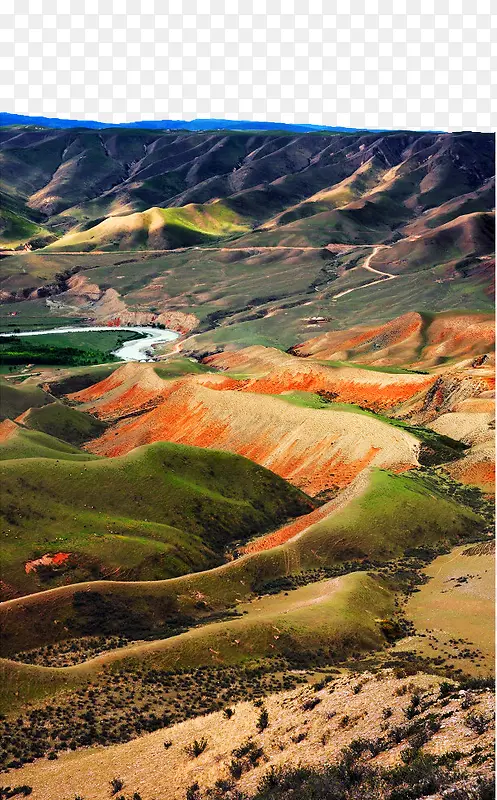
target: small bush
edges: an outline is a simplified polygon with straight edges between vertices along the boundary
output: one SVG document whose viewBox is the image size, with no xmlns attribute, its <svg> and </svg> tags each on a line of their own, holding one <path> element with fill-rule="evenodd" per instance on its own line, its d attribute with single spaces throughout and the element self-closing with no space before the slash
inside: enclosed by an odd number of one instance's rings
<svg viewBox="0 0 497 800">
<path fill-rule="evenodd" d="M 262 708 L 258 718 L 257 725 L 257 729 L 260 734 L 263 731 L 268 727 L 269 723 L 269 716 L 267 710 L 264 708 Z"/>
<path fill-rule="evenodd" d="M 235 713 L 234 709 L 228 707 L 224 709 L 223 713 L 223 717 L 229 720 L 233 717 Z"/>
<path fill-rule="evenodd" d="M 163 744 L 165 749 L 169 749 L 172 745 L 172 741 L 170 740 L 165 740 Z"/>
<path fill-rule="evenodd" d="M 239 759 L 232 759 L 229 766 L 229 772 L 237 781 L 241 776 L 244 770 L 244 762 Z"/>
<path fill-rule="evenodd" d="M 198 782 L 195 782 L 187 788 L 186 793 L 186 800 L 201 800 L 200 788 Z"/>
<path fill-rule="evenodd" d="M 321 698 L 315 697 L 307 700 L 303 703 L 302 708 L 303 710 L 308 711 L 314 709 L 320 702 L 321 704 Z"/>
<path fill-rule="evenodd" d="M 185 747 L 185 751 L 190 757 L 195 758 L 199 756 L 206 750 L 208 743 L 207 738 L 203 737 L 198 740 L 196 739 L 190 744 Z"/>
<path fill-rule="evenodd" d="M 112 779 L 110 783 L 111 789 L 111 796 L 116 795 L 118 791 L 122 790 L 124 787 L 124 781 L 121 779 L 116 777 Z"/>
<path fill-rule="evenodd" d="M 482 714 L 478 713 L 471 713 L 466 716 L 465 720 L 465 724 L 478 735 L 481 735 L 486 732 L 490 724 L 490 720 Z"/>
<path fill-rule="evenodd" d="M 385 707 L 382 711 L 382 716 L 385 720 L 391 717 L 393 713 L 392 708 L 390 707 Z"/>
</svg>

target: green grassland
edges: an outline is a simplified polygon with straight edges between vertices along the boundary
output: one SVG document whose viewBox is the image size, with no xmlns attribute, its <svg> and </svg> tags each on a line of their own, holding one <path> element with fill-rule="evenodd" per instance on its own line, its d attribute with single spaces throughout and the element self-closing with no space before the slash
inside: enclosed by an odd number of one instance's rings
<svg viewBox="0 0 497 800">
<path fill-rule="evenodd" d="M 118 357 L 114 355 L 114 350 L 130 339 L 144 338 L 144 334 L 128 331 L 114 331 L 110 331 L 51 334 L 44 334 L 36 337 L 17 335 L 0 339 L 0 364 L 17 366 L 30 364 L 47 365 L 83 366 L 108 362 L 119 361 Z"/>
<path fill-rule="evenodd" d="M 236 664 L 268 657 L 280 656 L 294 663 L 325 660 L 329 663 L 343 660 L 347 655 L 381 648 L 386 642 L 380 623 L 394 613 L 393 595 L 381 581 L 361 572 L 346 575 L 339 578 L 311 584 L 292 591 L 289 596 L 280 595 L 267 597 L 237 606 L 239 618 L 200 626 L 176 636 L 144 644 L 136 644 L 106 653 L 82 664 L 64 668 L 51 668 L 21 664 L 1 659 L 0 669 L 3 674 L 0 708 L 4 710 L 47 695 L 53 696 L 62 689 L 82 685 L 96 678 L 104 669 L 129 670 L 139 663 L 144 670 L 189 668 L 214 664 Z"/>
<path fill-rule="evenodd" d="M 14 419 L 29 408 L 33 408 L 40 407 L 53 402 L 55 398 L 37 386 L 33 385 L 12 385 L 7 380 L 0 378 L 0 420 L 7 418 Z"/>
<path fill-rule="evenodd" d="M 77 465 L 73 461 L 31 458 L 20 461 L 2 461 L 2 490 L 5 533 L 2 555 L 2 579 L 22 592 L 36 591 L 43 583 L 38 572 L 24 573 L 24 562 L 47 553 L 63 551 L 73 554 L 72 581 L 113 574 L 134 580 L 163 578 L 220 564 L 225 547 L 233 542 L 272 528 L 314 507 L 309 498 L 274 474 L 239 456 L 166 443 L 157 443 L 133 451 L 125 456 L 111 459 L 92 459 Z M 51 419 L 41 420 L 48 429 L 54 418 L 60 433 L 71 420 L 62 407 L 55 409 Z M 50 586 L 67 580 L 68 574 L 55 571 L 44 578 Z"/>
<path fill-rule="evenodd" d="M 4 441 L 0 442 L 0 461 L 31 458 L 38 459 L 42 458 L 67 459 L 73 461 L 85 461 L 99 457 L 92 456 L 71 445 L 67 442 L 37 430 L 31 430 L 19 425 L 14 433 Z M 51 405 L 44 408 L 52 408 Z"/>
<path fill-rule="evenodd" d="M 107 427 L 106 423 L 87 413 L 71 407 L 60 402 L 56 402 L 39 408 L 32 409 L 24 420 L 24 424 L 31 429 L 44 433 L 78 447 L 86 441 L 102 434 Z"/>
<path fill-rule="evenodd" d="M 328 567 L 333 568 L 352 563 L 382 562 L 399 557 L 413 548 L 449 546 L 481 535 L 487 524 L 484 517 L 457 497 L 453 499 L 437 481 L 416 472 L 400 475 L 374 470 L 367 491 L 353 499 L 342 509 L 308 528 L 303 534 L 281 546 L 243 556 L 216 568 L 167 580 L 132 582 L 104 581 L 62 587 L 3 603 L 1 608 L 3 647 L 6 655 L 64 639 L 103 631 L 108 634 L 125 633 L 131 624 L 133 638 L 140 638 L 139 632 L 148 636 L 163 635 L 169 625 L 186 617 L 196 619 L 233 609 L 237 603 L 251 599 L 263 585 L 278 578 Z M 25 543 L 17 547 L 17 559 L 26 551 Z M 67 461 L 65 472 L 73 467 Z"/>
</svg>

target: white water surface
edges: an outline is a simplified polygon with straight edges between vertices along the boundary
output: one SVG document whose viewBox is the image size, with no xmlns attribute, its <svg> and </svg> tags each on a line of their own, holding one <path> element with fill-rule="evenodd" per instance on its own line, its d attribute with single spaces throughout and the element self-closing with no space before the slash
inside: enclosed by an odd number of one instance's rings
<svg viewBox="0 0 497 800">
<path fill-rule="evenodd" d="M 23 331 L 16 333 L 0 333 L 0 337 L 19 336 L 33 336 L 51 334 L 78 333 L 104 331 L 114 332 L 119 331 L 133 331 L 141 334 L 145 334 L 147 338 L 131 339 L 115 350 L 113 354 L 124 361 L 154 361 L 152 347 L 160 343 L 169 342 L 179 338 L 179 334 L 175 331 L 141 326 L 75 326 L 71 327 L 62 327 L 32 331 Z"/>
</svg>

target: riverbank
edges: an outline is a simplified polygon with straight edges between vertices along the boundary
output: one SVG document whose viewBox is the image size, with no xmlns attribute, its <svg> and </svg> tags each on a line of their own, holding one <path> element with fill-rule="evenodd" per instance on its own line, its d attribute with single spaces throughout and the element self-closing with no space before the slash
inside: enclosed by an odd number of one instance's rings
<svg viewBox="0 0 497 800">
<path fill-rule="evenodd" d="M 134 332 L 138 334 L 137 338 L 126 341 L 112 352 L 115 357 L 123 361 L 153 361 L 153 348 L 158 344 L 173 341 L 181 335 L 175 331 L 143 326 L 68 326 L 39 330 L 30 330 L 13 333 L 0 333 L 0 338 L 6 338 L 14 336 L 21 338 L 54 334 L 58 335 L 65 334 L 79 334 L 99 332 L 115 333 L 121 331 Z"/>
</svg>

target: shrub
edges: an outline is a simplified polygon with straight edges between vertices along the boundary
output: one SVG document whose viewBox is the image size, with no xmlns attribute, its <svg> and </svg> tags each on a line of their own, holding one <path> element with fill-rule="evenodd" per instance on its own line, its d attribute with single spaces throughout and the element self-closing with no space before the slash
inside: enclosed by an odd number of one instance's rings
<svg viewBox="0 0 497 800">
<path fill-rule="evenodd" d="M 111 796 L 116 795 L 118 791 L 122 790 L 124 787 L 124 782 L 122 779 L 118 778 L 113 778 L 110 783 L 111 789 Z"/>
<path fill-rule="evenodd" d="M 165 740 L 163 744 L 165 749 L 169 749 L 172 745 L 172 741 L 170 740 Z"/>
<path fill-rule="evenodd" d="M 232 776 L 237 780 L 241 777 L 244 769 L 244 762 L 239 759 L 232 759 L 229 766 L 229 771 Z"/>
<path fill-rule="evenodd" d="M 235 713 L 234 709 L 228 707 L 224 709 L 223 713 L 223 717 L 229 720 L 230 719 L 232 718 Z"/>
<path fill-rule="evenodd" d="M 200 788 L 198 782 L 195 782 L 188 787 L 186 791 L 186 800 L 201 800 Z"/>
<path fill-rule="evenodd" d="M 316 697 L 308 699 L 304 702 L 302 706 L 303 710 L 307 710 L 305 711 L 311 710 L 317 706 L 321 701 L 321 698 Z"/>
<path fill-rule="evenodd" d="M 190 744 L 185 747 L 185 751 L 189 756 L 193 758 L 197 758 L 202 753 L 206 750 L 208 743 L 207 738 L 203 737 L 198 740 L 196 739 Z"/>
<path fill-rule="evenodd" d="M 446 681 L 443 681 L 440 685 L 439 690 L 439 694 L 440 698 L 445 698 L 449 696 L 454 690 L 454 685 Z"/>
<path fill-rule="evenodd" d="M 385 707 L 382 711 L 382 716 L 385 720 L 391 717 L 393 713 L 392 708 L 390 707 Z"/>
<path fill-rule="evenodd" d="M 466 716 L 465 720 L 465 724 L 478 735 L 480 735 L 486 732 L 490 724 L 490 720 L 482 714 L 478 713 L 471 713 Z"/>
<path fill-rule="evenodd" d="M 267 710 L 264 708 L 262 708 L 258 718 L 257 725 L 257 729 L 260 734 L 263 731 L 268 727 L 269 723 L 269 716 Z"/>
<path fill-rule="evenodd" d="M 408 719 L 412 719 L 416 715 L 420 713 L 420 703 L 421 699 L 419 695 L 420 694 L 416 694 L 411 697 L 411 702 L 405 710 L 405 714 Z"/>
</svg>

